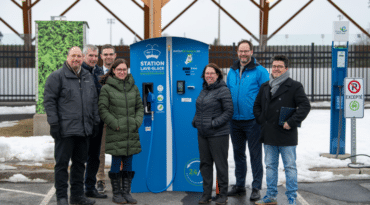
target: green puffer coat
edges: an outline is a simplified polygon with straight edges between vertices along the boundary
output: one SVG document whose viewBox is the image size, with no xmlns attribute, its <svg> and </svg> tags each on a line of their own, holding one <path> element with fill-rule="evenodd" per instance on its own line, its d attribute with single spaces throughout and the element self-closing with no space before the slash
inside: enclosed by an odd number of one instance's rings
<svg viewBox="0 0 370 205">
<path fill-rule="evenodd" d="M 107 124 L 105 148 L 107 153 L 116 156 L 127 156 L 140 153 L 141 151 L 141 147 L 138 130 L 142 123 L 144 113 L 143 106 L 139 91 L 131 74 L 128 74 L 124 81 L 114 77 L 109 77 L 106 82 L 106 84 L 102 87 L 99 99 L 99 111 L 101 119 Z M 118 126 L 120 130 L 117 130 Z"/>
</svg>

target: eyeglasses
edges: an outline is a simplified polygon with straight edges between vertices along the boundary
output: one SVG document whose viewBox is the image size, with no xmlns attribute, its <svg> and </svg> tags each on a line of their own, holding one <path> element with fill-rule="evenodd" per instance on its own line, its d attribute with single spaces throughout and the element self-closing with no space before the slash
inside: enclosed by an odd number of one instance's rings
<svg viewBox="0 0 370 205">
<path fill-rule="evenodd" d="M 281 65 L 275 66 L 277 65 L 272 65 L 272 68 L 276 68 L 281 69 L 286 67 Z"/>
<path fill-rule="evenodd" d="M 118 72 L 126 72 L 128 70 L 126 69 L 115 69 L 117 73 Z"/>
<path fill-rule="evenodd" d="M 103 56 L 109 56 L 107 55 L 111 56 L 114 56 L 114 53 L 104 53 Z"/>
<path fill-rule="evenodd" d="M 240 50 L 237 52 L 242 53 L 250 53 L 252 51 L 250 50 Z"/>
<path fill-rule="evenodd" d="M 205 75 L 215 75 L 217 73 L 205 73 Z"/>
</svg>

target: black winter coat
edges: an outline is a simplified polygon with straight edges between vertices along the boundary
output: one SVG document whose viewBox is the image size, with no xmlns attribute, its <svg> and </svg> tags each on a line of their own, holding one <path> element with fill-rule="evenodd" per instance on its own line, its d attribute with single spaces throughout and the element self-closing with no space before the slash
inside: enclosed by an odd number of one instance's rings
<svg viewBox="0 0 370 205">
<path fill-rule="evenodd" d="M 288 78 L 285 82 L 282 83 L 274 95 L 271 97 L 271 88 L 268 81 L 266 83 L 262 84 L 254 104 L 253 110 L 257 123 L 261 124 L 261 142 L 273 146 L 294 146 L 298 144 L 298 139 L 297 124 L 301 123 L 307 116 L 311 108 L 309 101 L 305 93 L 301 83 Z M 278 125 L 279 116 L 281 107 L 287 107 L 296 108 L 295 113 L 286 121 L 291 128 L 290 130 L 283 129 L 283 126 Z"/>
<path fill-rule="evenodd" d="M 93 75 L 94 79 L 95 86 L 97 90 L 98 96 L 100 95 L 100 91 L 102 87 L 102 86 L 99 81 L 104 74 L 103 69 L 97 65 L 93 68 L 89 66 L 84 62 L 83 63 L 81 67 L 85 69 L 91 73 Z"/>
<path fill-rule="evenodd" d="M 98 97 L 93 77 L 87 70 L 81 68 L 80 77 L 79 79 L 67 66 L 66 61 L 61 68 L 51 73 L 47 79 L 44 90 L 44 105 L 47 116 L 47 120 L 50 125 L 60 125 L 60 133 L 62 137 L 77 136 L 91 136 L 93 131 L 93 126 L 97 126 L 100 120 L 98 110 Z"/>
<path fill-rule="evenodd" d="M 219 80 L 214 83 L 210 85 L 203 85 L 203 89 L 200 93 L 196 101 L 196 112 L 192 122 L 193 127 L 197 128 L 199 136 L 207 137 L 211 137 L 222 136 L 230 134 L 229 121 L 231 120 L 233 113 L 233 105 L 231 95 L 229 90 L 226 84 L 223 80 Z"/>
</svg>

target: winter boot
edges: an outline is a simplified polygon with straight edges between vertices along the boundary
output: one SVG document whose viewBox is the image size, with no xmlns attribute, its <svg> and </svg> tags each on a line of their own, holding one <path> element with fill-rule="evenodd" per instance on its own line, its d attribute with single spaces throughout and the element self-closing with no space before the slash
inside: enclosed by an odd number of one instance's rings
<svg viewBox="0 0 370 205">
<path fill-rule="evenodd" d="M 121 174 L 119 173 L 115 173 L 109 172 L 109 177 L 111 181 L 112 190 L 113 194 L 112 201 L 115 203 L 119 204 L 123 204 L 127 203 L 125 199 L 122 195 L 121 190 L 121 182 L 120 184 Z"/>
<path fill-rule="evenodd" d="M 136 204 L 137 202 L 137 200 L 133 199 L 130 193 L 131 191 L 131 183 L 135 173 L 134 171 L 123 171 L 122 174 L 122 184 L 123 192 L 122 196 L 124 197 L 128 204 Z"/>
</svg>

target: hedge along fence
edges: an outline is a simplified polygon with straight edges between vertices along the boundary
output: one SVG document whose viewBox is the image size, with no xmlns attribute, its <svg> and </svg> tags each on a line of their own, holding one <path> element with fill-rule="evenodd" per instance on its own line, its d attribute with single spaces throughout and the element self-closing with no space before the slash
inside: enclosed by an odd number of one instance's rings
<svg viewBox="0 0 370 205">
<path fill-rule="evenodd" d="M 44 98 L 44 87 L 47 79 L 50 74 L 58 69 L 62 67 L 63 63 L 66 61 L 69 49 L 74 46 L 78 46 L 82 49 L 84 41 L 84 26 L 85 22 L 67 21 L 36 21 L 37 26 L 36 27 L 37 39 L 36 44 L 37 44 L 36 48 L 38 75 L 38 99 L 36 109 L 37 114 L 45 114 L 44 104 L 43 106 Z"/>
</svg>

